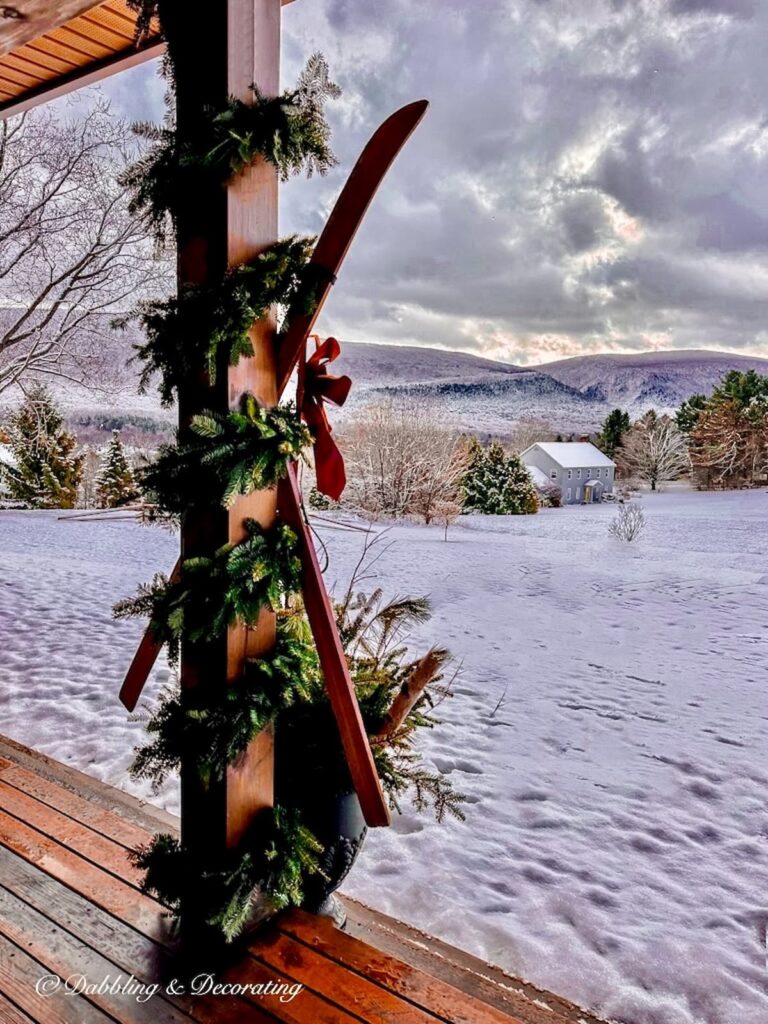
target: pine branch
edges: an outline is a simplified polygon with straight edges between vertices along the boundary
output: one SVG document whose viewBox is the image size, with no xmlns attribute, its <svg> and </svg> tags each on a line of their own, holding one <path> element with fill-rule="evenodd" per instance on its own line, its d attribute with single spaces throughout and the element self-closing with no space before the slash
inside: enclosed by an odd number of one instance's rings
<svg viewBox="0 0 768 1024">
<path fill-rule="evenodd" d="M 298 416 L 292 404 L 270 409 L 260 405 L 253 395 L 247 394 L 241 397 L 239 408 L 226 414 L 206 413 L 195 417 L 191 422 L 192 439 L 182 443 L 161 446 L 157 459 L 140 472 L 140 481 L 145 492 L 161 514 L 179 516 L 188 508 L 213 497 L 226 507 L 230 507 L 237 496 L 272 487 L 286 474 L 288 461 L 299 459 L 312 440 L 309 432 Z"/>
<path fill-rule="evenodd" d="M 280 609 L 288 595 L 299 588 L 300 563 L 296 553 L 297 537 L 286 525 L 279 525 L 268 531 L 253 519 L 245 519 L 246 538 L 238 544 L 225 544 L 211 557 L 199 557 L 183 561 L 177 582 L 158 575 L 151 584 L 140 587 L 136 597 L 116 603 L 112 612 L 117 619 L 148 615 L 153 633 L 157 640 L 166 645 L 170 662 L 177 664 L 181 638 L 193 643 L 206 643 L 220 636 L 237 621 L 246 626 L 255 626 L 263 608 Z"/>
</svg>

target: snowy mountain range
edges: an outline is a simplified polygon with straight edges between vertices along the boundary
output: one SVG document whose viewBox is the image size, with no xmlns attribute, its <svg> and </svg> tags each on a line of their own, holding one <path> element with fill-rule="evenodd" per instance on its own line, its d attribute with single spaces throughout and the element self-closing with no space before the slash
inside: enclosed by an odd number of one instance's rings
<svg viewBox="0 0 768 1024">
<path fill-rule="evenodd" d="M 546 364 L 539 368 L 562 383 L 575 388 L 585 395 L 613 406 L 620 406 L 632 412 L 650 407 L 666 411 L 675 409 L 694 392 L 708 394 L 730 369 L 745 371 L 753 368 L 762 374 L 768 374 L 768 359 L 704 350 L 650 352 L 627 355 L 598 355 L 572 358 Z"/>
<path fill-rule="evenodd" d="M 565 432 L 596 429 L 611 408 L 623 407 L 634 417 L 650 408 L 670 413 L 695 392 L 708 394 L 730 369 L 753 369 L 768 375 L 768 360 L 706 350 L 664 351 L 631 355 L 600 355 L 576 357 L 534 366 L 516 366 L 461 353 L 428 349 L 352 343 L 344 346 L 343 354 L 332 369 L 351 374 L 355 385 L 349 409 L 383 397 L 415 396 L 434 403 L 467 428 L 502 433 L 520 418 L 533 417 L 550 421 L 555 429 Z"/>
<path fill-rule="evenodd" d="M 444 417 L 464 429 L 503 436 L 522 418 L 546 419 L 555 430 L 565 433 L 596 430 L 610 408 L 623 407 L 634 417 L 651 408 L 670 413 L 693 393 L 709 393 L 729 369 L 753 369 L 768 375 L 768 359 L 703 350 L 662 351 L 623 355 L 586 355 L 533 366 L 517 366 L 465 353 L 431 348 L 348 342 L 331 371 L 350 374 L 354 382 L 346 408 L 332 412 L 338 424 L 368 403 L 407 397 L 432 404 Z M 90 391 L 67 382 L 54 388 L 72 426 L 83 440 L 99 441 L 114 427 L 123 428 L 126 438 L 145 445 L 171 433 L 175 412 L 161 408 L 154 392 L 141 397 L 136 394 L 137 364 L 128 364 L 134 331 L 123 333 L 110 332 L 105 344 L 100 391 Z M 0 396 L 0 407 L 18 399 L 7 392 Z M 104 364 L 112 368 L 105 381 Z"/>
</svg>

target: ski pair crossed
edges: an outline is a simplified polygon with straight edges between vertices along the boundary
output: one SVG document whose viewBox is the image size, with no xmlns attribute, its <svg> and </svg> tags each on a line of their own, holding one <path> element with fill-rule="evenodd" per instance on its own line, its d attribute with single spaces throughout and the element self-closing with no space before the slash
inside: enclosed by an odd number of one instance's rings
<svg viewBox="0 0 768 1024">
<path fill-rule="evenodd" d="M 303 513 L 295 465 L 289 465 L 287 475 L 278 485 L 278 506 L 281 517 L 297 533 L 302 567 L 301 574 L 305 608 L 316 645 L 328 695 L 337 722 L 350 774 L 368 826 L 388 825 L 391 818 L 375 765 L 331 606 L 310 532 Z M 291 313 L 277 353 L 277 395 L 281 395 L 304 351 L 309 336 L 329 294 L 356 233 L 373 198 L 392 163 L 425 114 L 428 103 L 422 100 L 406 105 L 390 116 L 375 132 L 361 154 L 336 203 L 305 270 L 305 281 L 319 282 L 313 313 Z M 120 700 L 131 712 L 135 707 L 161 648 L 149 627 L 143 636 L 120 690 Z M 178 562 L 171 576 L 176 578 L 180 567 Z"/>
</svg>

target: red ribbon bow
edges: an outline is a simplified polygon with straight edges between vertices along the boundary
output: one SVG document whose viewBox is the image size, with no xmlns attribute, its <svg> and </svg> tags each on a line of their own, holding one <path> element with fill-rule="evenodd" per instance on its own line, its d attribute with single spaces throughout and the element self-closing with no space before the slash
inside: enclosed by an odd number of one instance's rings
<svg viewBox="0 0 768 1024">
<path fill-rule="evenodd" d="M 301 369 L 300 384 L 300 404 L 301 414 L 315 438 L 314 451 L 318 490 L 335 501 L 339 500 L 346 484 L 346 476 L 343 458 L 332 435 L 332 429 L 324 407 L 326 401 L 342 407 L 347 398 L 353 381 L 347 376 L 335 376 L 327 372 L 328 365 L 337 359 L 341 351 L 339 342 L 334 338 L 328 338 L 322 343 L 316 338 L 316 350 L 306 361 Z"/>
</svg>

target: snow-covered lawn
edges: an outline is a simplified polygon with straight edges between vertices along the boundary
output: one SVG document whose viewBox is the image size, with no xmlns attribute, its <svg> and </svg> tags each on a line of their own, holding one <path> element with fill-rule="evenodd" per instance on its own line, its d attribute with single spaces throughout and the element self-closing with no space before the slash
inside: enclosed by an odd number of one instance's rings
<svg viewBox="0 0 768 1024">
<path fill-rule="evenodd" d="M 464 665 L 453 699 L 442 706 L 443 726 L 427 737 L 429 757 L 469 798 L 467 822 L 442 825 L 407 811 L 390 829 L 372 833 L 346 891 L 603 1014 L 633 1024 L 764 1024 L 768 1017 L 765 935 L 768 916 L 768 497 L 764 492 L 706 494 L 684 492 L 645 496 L 647 529 L 636 545 L 621 545 L 606 533 L 616 509 L 608 505 L 554 510 L 521 519 L 467 518 L 452 528 L 445 544 L 441 530 L 399 525 L 388 532 L 376 569 L 386 592 L 430 594 L 436 615 L 418 640 L 448 644 Z M 140 627 L 110 621 L 110 604 L 176 557 L 173 536 L 127 523 L 63 522 L 46 513 L 0 513 L 0 731 L 120 786 L 134 788 L 124 773 L 141 726 L 128 723 L 115 697 Z M 345 582 L 362 544 L 361 534 L 320 526 L 331 557 L 329 581 Z M 176 793 L 170 787 L 160 798 L 173 809 Z"/>
</svg>

